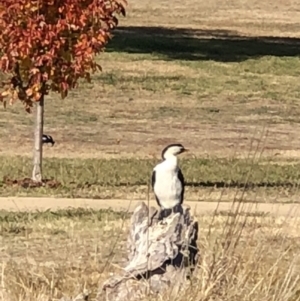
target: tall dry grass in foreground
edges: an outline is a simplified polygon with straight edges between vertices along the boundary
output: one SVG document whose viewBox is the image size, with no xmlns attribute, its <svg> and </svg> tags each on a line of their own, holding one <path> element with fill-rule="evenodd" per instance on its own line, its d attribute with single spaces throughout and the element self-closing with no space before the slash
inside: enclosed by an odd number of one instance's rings
<svg viewBox="0 0 300 301">
<path fill-rule="evenodd" d="M 198 272 L 188 293 L 188 300 L 265 300 L 275 301 L 292 300 L 298 300 L 300 296 L 299 291 L 299 275 L 298 271 L 299 257 L 299 244 L 294 236 L 293 231 L 297 231 L 298 223 L 295 219 L 277 218 L 265 216 L 261 213 L 251 210 L 251 204 L 245 205 L 238 201 L 231 213 L 216 214 L 212 223 L 200 243 L 202 247 L 202 257 L 198 267 Z"/>
<path fill-rule="evenodd" d="M 117 273 L 126 259 L 126 227 L 128 227 L 128 216 L 124 219 L 122 215 L 108 211 L 91 211 L 78 209 L 61 211 L 55 214 L 50 213 L 20 214 L 16 216 L 8 212 L 1 220 L 1 279 L 0 300 L 12 301 L 19 300 L 43 301 L 57 300 L 63 296 L 74 296 L 86 289 L 90 291 L 90 300 L 94 300 L 99 286 L 112 273 Z M 216 211 L 213 215 L 198 216 L 200 231 L 199 239 L 200 253 L 200 260 L 194 275 L 188 288 L 176 297 L 177 301 L 198 300 L 277 301 L 294 301 L 300 299 L 299 258 L 300 244 L 298 240 L 298 233 L 300 225 L 299 219 L 290 217 L 273 217 L 257 211 L 249 205 L 237 200 L 233 203 L 231 211 L 221 212 Z M 169 300 L 167 295 L 154 300 Z"/>
</svg>

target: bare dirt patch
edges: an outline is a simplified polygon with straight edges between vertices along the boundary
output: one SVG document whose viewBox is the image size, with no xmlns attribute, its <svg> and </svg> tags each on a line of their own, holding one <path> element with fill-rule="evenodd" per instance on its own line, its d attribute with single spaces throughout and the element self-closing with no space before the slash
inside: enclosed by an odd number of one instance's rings
<svg viewBox="0 0 300 301">
<path fill-rule="evenodd" d="M 137 205 L 142 201 L 146 202 L 146 200 L 142 200 L 110 199 L 103 200 L 99 199 L 77 199 L 55 198 L 32 198 L 13 197 L 9 198 L 0 198 L 0 207 L 2 210 L 17 211 L 33 211 L 58 210 L 70 208 L 80 208 L 100 210 L 101 209 L 111 209 L 117 211 L 123 211 L 132 212 Z M 298 217 L 300 214 L 300 204 L 285 204 L 280 202 L 276 204 L 250 204 L 244 206 L 245 212 L 255 211 L 273 215 L 276 216 L 283 216 L 287 217 L 290 216 Z M 230 210 L 232 206 L 232 202 L 223 202 L 219 203 L 215 202 L 193 202 L 185 201 L 186 205 L 190 206 L 192 211 L 196 214 L 206 215 L 211 213 L 215 210 L 222 211 Z M 157 207 L 157 205 L 155 201 L 151 200 L 149 205 Z"/>
</svg>

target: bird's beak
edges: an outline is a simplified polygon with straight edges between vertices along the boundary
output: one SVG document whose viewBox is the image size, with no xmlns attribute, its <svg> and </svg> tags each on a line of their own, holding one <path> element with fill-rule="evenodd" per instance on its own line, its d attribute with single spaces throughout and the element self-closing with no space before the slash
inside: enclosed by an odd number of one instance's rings
<svg viewBox="0 0 300 301">
<path fill-rule="evenodd" d="M 190 150 L 185 148 L 184 147 L 183 152 L 188 152 Z"/>
</svg>

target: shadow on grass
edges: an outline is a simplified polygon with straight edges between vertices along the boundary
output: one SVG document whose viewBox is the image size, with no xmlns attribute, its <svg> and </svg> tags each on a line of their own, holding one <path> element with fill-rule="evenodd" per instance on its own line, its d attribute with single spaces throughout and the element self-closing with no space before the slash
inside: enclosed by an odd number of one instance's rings
<svg viewBox="0 0 300 301">
<path fill-rule="evenodd" d="M 298 56 L 300 53 L 300 39 L 294 38 L 270 37 L 248 37 L 239 35 L 237 32 L 226 30 L 205 30 L 182 28 L 144 27 L 120 27 L 114 31 L 114 37 L 107 47 L 107 51 L 111 51 L 144 54 L 151 53 L 165 56 L 168 59 L 191 60 L 211 60 L 225 62 L 237 62 L 249 59 L 268 55 L 281 57 L 284 56 Z"/>
</svg>

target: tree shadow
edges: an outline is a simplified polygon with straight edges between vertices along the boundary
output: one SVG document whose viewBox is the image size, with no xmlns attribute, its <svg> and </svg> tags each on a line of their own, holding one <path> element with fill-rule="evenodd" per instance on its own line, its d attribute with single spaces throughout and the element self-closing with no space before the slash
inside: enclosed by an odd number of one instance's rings
<svg viewBox="0 0 300 301">
<path fill-rule="evenodd" d="M 266 36 L 258 37 L 250 37 L 239 35 L 237 32 L 228 30 L 206 30 L 181 28 L 147 27 L 131 26 L 129 27 L 119 27 L 114 32 L 114 37 L 107 47 L 107 51 L 146 54 L 151 53 L 164 56 L 167 59 L 190 60 L 211 60 L 225 62 L 236 62 L 268 55 L 280 57 L 285 56 L 299 56 L 300 52 L 300 39 L 296 38 L 270 37 Z"/>
</svg>

